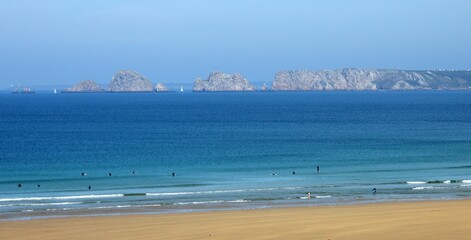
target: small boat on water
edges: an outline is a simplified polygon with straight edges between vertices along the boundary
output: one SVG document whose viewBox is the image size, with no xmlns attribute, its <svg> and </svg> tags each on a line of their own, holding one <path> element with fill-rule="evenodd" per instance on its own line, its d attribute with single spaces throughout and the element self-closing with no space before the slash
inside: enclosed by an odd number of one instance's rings
<svg viewBox="0 0 471 240">
<path fill-rule="evenodd" d="M 58 93 L 57 92 L 56 88 L 54 88 L 53 91 L 54 94 Z"/>
<path fill-rule="evenodd" d="M 184 92 L 184 90 L 182 86 L 180 89 L 180 92 Z"/>
</svg>

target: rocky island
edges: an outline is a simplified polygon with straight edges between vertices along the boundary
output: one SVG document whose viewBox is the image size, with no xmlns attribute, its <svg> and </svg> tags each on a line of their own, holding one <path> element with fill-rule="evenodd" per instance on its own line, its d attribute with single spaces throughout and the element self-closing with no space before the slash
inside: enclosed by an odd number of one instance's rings
<svg viewBox="0 0 471 240">
<path fill-rule="evenodd" d="M 136 72 L 131 70 L 121 70 L 116 73 L 113 77 L 111 82 L 109 85 L 109 91 L 112 92 L 150 92 L 154 91 L 152 84 L 148 79 Z"/>
<path fill-rule="evenodd" d="M 158 92 L 170 92 L 170 90 L 162 83 L 157 83 L 155 87 L 155 91 Z"/>
<path fill-rule="evenodd" d="M 63 92 L 66 93 L 71 93 L 90 92 L 88 93 L 97 92 L 104 92 L 104 89 L 98 85 L 95 81 L 89 80 L 85 80 L 79 82 L 75 85 L 73 87 L 64 89 Z"/>
<path fill-rule="evenodd" d="M 207 92 L 228 91 L 254 91 L 257 89 L 252 85 L 250 84 L 248 80 L 243 77 L 239 74 L 227 74 L 219 72 L 214 72 L 209 75 L 208 80 L 203 80 L 199 78 L 196 79 L 193 88 L 193 92 Z"/>
<path fill-rule="evenodd" d="M 332 70 L 306 71 L 283 71 L 276 73 L 271 89 L 274 91 L 312 91 L 335 90 L 471 90 L 471 71 L 428 71 L 394 70 L 364 69 L 346 68 L 348 69 Z"/>
</svg>

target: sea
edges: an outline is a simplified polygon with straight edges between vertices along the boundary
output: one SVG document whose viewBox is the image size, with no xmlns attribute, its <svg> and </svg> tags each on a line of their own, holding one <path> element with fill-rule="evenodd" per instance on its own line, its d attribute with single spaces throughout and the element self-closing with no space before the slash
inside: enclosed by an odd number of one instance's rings
<svg viewBox="0 0 471 240">
<path fill-rule="evenodd" d="M 335 92 L 266 92 L 176 93 L 26 94 L 0 94 L 0 220 L 19 220 L 56 217 L 166 213 L 309 206 L 364 204 L 382 202 L 464 199 L 471 197 L 471 91 L 407 91 Z"/>
</svg>

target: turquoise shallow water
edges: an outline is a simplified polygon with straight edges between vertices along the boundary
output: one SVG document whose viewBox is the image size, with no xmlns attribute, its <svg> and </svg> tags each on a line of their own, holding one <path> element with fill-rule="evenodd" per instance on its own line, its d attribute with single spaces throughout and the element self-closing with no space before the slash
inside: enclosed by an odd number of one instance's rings
<svg viewBox="0 0 471 240">
<path fill-rule="evenodd" d="M 221 209 L 259 208 L 298 205 L 327 205 L 410 200 L 467 198 L 471 196 L 471 92 L 344 92 L 276 93 L 94 94 L 68 94 L 0 95 L 0 219 L 15 219 L 59 216 L 73 214 L 153 213 Z M 311 199 L 305 199 L 309 191 L 313 194 Z M 374 187 L 378 190 L 376 195 L 371 194 Z M 316 173 L 316 166 L 320 166 L 320 172 Z"/>
</svg>

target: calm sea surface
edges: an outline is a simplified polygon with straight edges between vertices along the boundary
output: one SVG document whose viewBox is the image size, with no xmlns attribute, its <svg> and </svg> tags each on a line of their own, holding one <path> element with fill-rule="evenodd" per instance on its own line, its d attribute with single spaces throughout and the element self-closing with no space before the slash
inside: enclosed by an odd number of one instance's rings
<svg viewBox="0 0 471 240">
<path fill-rule="evenodd" d="M 226 209 L 244 209 L 308 205 L 329 205 L 411 200 L 460 199 L 471 197 L 471 92 L 356 92 L 260 93 L 80 94 L 36 94 L 26 95 L 0 94 L 0 219 L 23 219 L 72 215 L 156 213 Z M 310 191 L 312 199 L 305 199 Z M 378 191 L 372 195 L 373 187 Z"/>
</svg>

